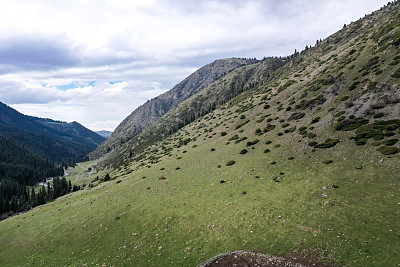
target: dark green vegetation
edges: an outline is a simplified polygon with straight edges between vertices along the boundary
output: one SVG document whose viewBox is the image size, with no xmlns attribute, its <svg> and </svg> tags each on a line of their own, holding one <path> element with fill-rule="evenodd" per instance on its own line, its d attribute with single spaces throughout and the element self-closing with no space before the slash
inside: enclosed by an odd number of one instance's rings
<svg viewBox="0 0 400 267">
<path fill-rule="evenodd" d="M 396 2 L 345 27 L 337 33 L 298 53 L 284 59 L 267 59 L 235 69 L 171 109 L 160 119 L 120 147 L 115 147 L 115 152 L 98 165 L 83 168 L 80 181 L 88 181 L 85 189 L 65 196 L 20 216 L 15 216 L 0 223 L 0 261 L 6 266 L 40 264 L 54 266 L 90 264 L 152 266 L 194 266 L 217 254 L 234 250 L 246 250 L 276 254 L 285 254 L 295 250 L 314 255 L 315 259 L 341 266 L 396 266 L 400 261 L 398 242 L 400 238 L 399 206 L 398 201 L 400 164 L 399 143 L 400 79 L 395 77 L 398 66 L 392 64 L 400 53 L 400 4 Z M 104 177 L 108 172 L 110 181 L 95 178 Z"/>
<path fill-rule="evenodd" d="M 64 178 L 54 178 L 51 184 L 48 182 L 46 186 L 42 185 L 36 194 L 34 186 L 29 188 L 12 179 L 2 179 L 0 182 L 0 215 L 25 211 L 53 200 L 70 192 L 74 192 L 80 190 L 80 186 L 76 185 L 72 186 L 71 182 L 69 182 Z"/>
<path fill-rule="evenodd" d="M 0 135 L 5 136 L 33 151 L 57 163 L 72 163 L 79 158 L 81 159 L 104 141 L 105 139 L 97 134 L 89 130 L 76 122 L 68 123 L 46 119 L 38 118 L 24 115 L 0 102 Z"/>
<path fill-rule="evenodd" d="M 25 192 L 30 192 L 30 187 L 44 180 L 49 177 L 55 177 L 64 175 L 64 167 L 75 164 L 75 162 L 87 159 L 86 154 L 90 152 L 104 141 L 104 138 L 89 130 L 76 122 L 68 123 L 23 115 L 15 110 L 0 102 L 0 182 L 2 185 L 4 194 L 0 194 L 1 207 L 0 214 L 11 211 L 17 212 L 43 204 L 52 199 L 60 194 L 49 195 L 36 201 L 33 195 L 28 196 Z"/>
</svg>

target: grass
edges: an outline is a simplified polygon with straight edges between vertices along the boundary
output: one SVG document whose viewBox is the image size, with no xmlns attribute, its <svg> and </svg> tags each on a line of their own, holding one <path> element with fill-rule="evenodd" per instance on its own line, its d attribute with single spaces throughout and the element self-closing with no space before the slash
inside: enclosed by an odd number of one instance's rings
<svg viewBox="0 0 400 267">
<path fill-rule="evenodd" d="M 352 39 L 356 52 L 352 52 L 353 59 L 340 80 L 343 89 L 330 95 L 331 85 L 318 85 L 318 91 L 305 91 L 314 80 L 336 77 L 341 63 L 349 53 L 349 42 L 336 44 L 333 38 L 328 46 L 314 48 L 313 57 L 318 55 L 320 49 L 326 49 L 319 62 L 311 61 L 306 55 L 294 68 L 295 73 L 302 71 L 302 76 L 294 83 L 285 71 L 287 64 L 275 75 L 277 80 L 263 85 L 265 90 L 261 97 L 249 94 L 243 95 L 203 118 L 195 121 L 161 142 L 145 149 L 143 154 L 125 158 L 115 171 L 108 170 L 113 180 L 93 183 L 92 187 L 70 194 L 18 216 L 0 222 L 0 261 L 2 266 L 44 265 L 49 266 L 93 265 L 122 266 L 195 266 L 220 253 L 235 250 L 244 250 L 282 255 L 298 249 L 307 253 L 316 252 L 321 260 L 343 266 L 396 266 L 400 261 L 399 243 L 400 227 L 398 202 L 400 163 L 400 154 L 388 153 L 397 149 L 399 136 L 398 122 L 380 123 L 367 118 L 341 120 L 340 131 L 334 129 L 338 117 L 352 115 L 352 110 L 346 108 L 340 99 L 349 94 L 349 87 L 358 81 L 351 93 L 351 99 L 358 100 L 369 76 L 360 78 L 359 68 L 367 64 L 376 42 L 369 40 L 364 43 Z M 70 171 L 70 176 L 75 183 L 90 183 L 96 176 L 105 177 L 106 171 L 96 173 L 93 162 L 87 162 Z M 390 83 L 394 71 L 380 66 L 383 72 L 373 79 L 381 84 Z M 283 120 L 290 121 L 290 128 L 297 129 L 278 137 L 275 124 Z M 399 117 L 391 110 L 399 110 L 394 102 L 390 108 L 381 111 L 386 118 Z M 394 49 L 380 55 L 380 62 L 394 58 Z M 311 133 L 303 126 L 317 118 Z M 247 147 L 246 138 L 257 141 Z M 299 108 L 287 111 L 278 106 Z M 234 115 L 240 104 L 242 114 Z M 393 138 L 384 140 L 389 131 Z M 375 139 L 380 141 L 375 146 L 371 144 Z"/>
<path fill-rule="evenodd" d="M 110 174 L 117 179 L 63 197 L 49 204 L 37 208 L 25 214 L 0 222 L 0 236 L 1 261 L 3 266 L 41 264 L 54 266 L 92 264 L 155 266 L 169 266 L 173 265 L 194 266 L 219 253 L 240 249 L 278 254 L 296 249 L 319 251 L 325 261 L 363 266 L 378 262 L 387 266 L 399 257 L 396 247 L 400 229 L 394 196 L 398 191 L 396 174 L 399 170 L 397 155 L 380 163 L 381 154 L 373 150 L 369 153 L 357 149 L 351 140 L 337 144 L 341 149 L 311 151 L 307 144 L 289 145 L 301 135 L 294 133 L 279 137 L 271 133 L 264 136 L 257 136 L 260 140 L 251 152 L 240 156 L 235 145 L 224 145 L 228 137 L 200 139 L 183 147 L 175 148 L 159 162 L 148 168 L 142 167 L 126 175 L 124 170 Z M 253 126 L 249 122 L 242 133 L 252 138 L 256 137 Z M 266 141 L 283 144 L 265 155 Z M 320 162 L 321 158 L 330 158 L 335 164 L 309 164 L 313 162 Z M 177 161 L 178 150 L 187 152 Z M 79 166 L 84 170 L 93 163 L 86 163 Z M 225 166 L 228 161 L 235 161 L 235 165 Z M 365 164 L 365 168 L 359 170 L 354 167 Z M 282 178 L 279 183 L 272 180 L 278 176 Z M 188 129 L 189 134 L 195 134 L 194 130 Z M 236 126 L 232 123 L 228 133 Z M 298 153 L 298 148 L 306 153 Z"/>
</svg>

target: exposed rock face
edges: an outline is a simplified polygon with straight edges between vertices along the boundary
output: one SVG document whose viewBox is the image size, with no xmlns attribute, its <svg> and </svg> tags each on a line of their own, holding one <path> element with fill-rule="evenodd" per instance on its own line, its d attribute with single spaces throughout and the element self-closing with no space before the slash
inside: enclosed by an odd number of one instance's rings
<svg viewBox="0 0 400 267">
<path fill-rule="evenodd" d="M 254 59 L 247 59 L 231 58 L 227 59 L 217 60 L 199 69 L 167 92 L 149 101 L 135 109 L 127 118 L 123 120 L 113 133 L 109 139 L 92 154 L 93 157 L 99 157 L 125 143 L 143 131 L 147 127 L 155 122 L 171 109 L 180 103 L 203 89 L 216 80 L 230 72 L 240 67 L 258 62 Z"/>
</svg>

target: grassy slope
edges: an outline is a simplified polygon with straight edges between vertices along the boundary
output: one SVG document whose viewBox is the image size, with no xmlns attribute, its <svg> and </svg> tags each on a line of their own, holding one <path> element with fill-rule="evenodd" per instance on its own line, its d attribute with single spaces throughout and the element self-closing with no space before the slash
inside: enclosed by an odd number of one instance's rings
<svg viewBox="0 0 400 267">
<path fill-rule="evenodd" d="M 241 136 L 246 136 L 251 140 L 258 138 L 260 142 L 243 155 L 238 154 L 246 146 L 245 142 L 225 144 L 228 138 L 241 130 L 234 130 L 238 120 L 233 118 L 213 131 L 217 133 L 229 127 L 227 136 L 220 138 L 206 134 L 184 147 L 176 148 L 161 162 L 120 177 L 113 181 L 61 198 L 50 204 L 37 208 L 26 214 L 14 217 L 0 223 L 1 231 L 1 261 L 6 265 L 41 263 L 48 265 L 69 265 L 82 263 L 155 265 L 181 264 L 187 266 L 193 266 L 218 253 L 236 249 L 257 250 L 272 253 L 283 253 L 295 249 L 314 249 L 326 254 L 329 260 L 355 265 L 370 265 L 374 263 L 390 266 L 400 259 L 397 248 L 399 237 L 398 205 L 395 197 L 398 193 L 399 155 L 386 158 L 369 146 L 360 151 L 349 139 L 330 149 L 313 151 L 306 144 L 290 145 L 300 138 L 298 134 L 289 134 L 278 139 L 274 131 L 264 137 L 255 135 L 254 130 L 257 126 L 254 120 L 245 126 Z M 237 160 L 236 164 L 228 167 L 224 164 L 231 159 Z M 197 135 L 195 130 L 188 127 L 187 131 L 191 136 Z M 321 163 L 328 158 L 335 162 L 327 165 Z M 282 177 L 282 182 L 277 183 L 272 180 L 277 176 Z M 271 153 L 264 153 L 264 148 L 271 148 Z M 220 118 L 229 118 L 227 111 Z M 273 140 L 272 144 L 265 145 L 266 140 Z M 338 185 L 338 189 L 331 189 L 330 185 Z M 219 120 L 203 121 L 214 124 Z M 360 171 L 354 167 L 365 165 Z M 253 112 L 245 113 L 251 119 Z M 277 143 L 282 145 L 278 148 L 274 147 Z M 162 175 L 168 179 L 159 180 Z M 292 155 L 295 159 L 287 160 Z"/>
<path fill-rule="evenodd" d="M 290 70 L 280 69 L 282 78 L 264 86 L 273 90 L 256 96 L 246 92 L 228 105 L 187 126 L 177 133 L 145 151 L 147 157 L 130 163 L 110 175 L 117 179 L 69 195 L 22 215 L 0 222 L 0 261 L 4 266 L 27 265 L 42 263 L 46 265 L 69 265 L 92 264 L 152 266 L 193 266 L 219 253 L 241 249 L 259 251 L 277 254 L 299 249 L 306 251 L 317 251 L 325 261 L 354 266 L 394 266 L 400 262 L 399 245 L 400 231 L 398 196 L 399 192 L 400 154 L 385 156 L 378 152 L 370 139 L 365 146 L 357 146 L 349 137 L 354 136 L 354 131 L 335 131 L 333 127 L 338 119 L 333 115 L 340 111 L 359 116 L 365 107 L 355 110 L 340 99 L 347 95 L 355 103 L 368 93 L 374 101 L 390 91 L 384 84 L 398 85 L 400 80 L 391 76 L 398 66 L 389 64 L 399 51 L 391 46 L 380 54 L 382 74 L 376 75 L 374 71 L 360 79 L 359 69 L 367 63 L 375 46 L 373 39 L 356 37 L 347 42 L 342 42 L 322 56 L 319 51 L 327 48 L 326 44 L 310 52 L 310 56 Z M 323 104 L 301 110 L 294 109 L 301 100 L 310 100 L 322 93 L 327 99 Z M 314 140 L 321 142 L 328 138 L 338 138 L 340 143 L 328 149 L 314 149 L 307 144 Z M 385 120 L 399 117 L 399 103 L 387 103 L 380 111 L 386 112 Z M 336 78 L 341 86 L 336 95 L 331 94 L 334 84 L 322 84 L 316 80 L 327 80 L 331 76 Z M 256 128 L 264 129 L 270 117 L 276 129 L 256 136 Z M 303 125 L 316 134 L 315 138 L 302 137 L 297 129 Z M 293 111 L 307 113 L 303 119 L 288 121 Z M 227 141 L 236 134 L 249 138 L 237 144 Z M 298 82 L 275 95 L 276 91 L 290 79 Z M 355 78 L 362 80 L 358 88 L 352 91 L 347 90 Z M 378 92 L 368 89 L 370 81 L 378 82 Z M 296 125 L 295 132 L 276 135 Z M 157 163 L 150 163 L 152 154 L 162 159 Z M 357 51 L 349 62 L 349 51 L 354 47 Z M 246 142 L 260 139 L 257 144 L 247 147 Z M 178 144 L 188 137 L 193 140 L 186 145 Z M 400 138 L 398 128 L 390 138 Z M 311 120 L 317 116 L 321 117 L 319 122 L 311 124 Z M 224 164 L 231 160 L 237 161 L 232 167 Z M 243 149 L 248 149 L 248 154 L 238 154 Z M 238 125 L 248 120 L 247 124 L 237 129 Z M 324 164 L 324 160 L 333 160 L 332 164 Z M 278 175 L 283 181 L 273 181 Z M 263 108 L 266 103 L 272 106 L 268 109 Z M 312 90 L 313 84 L 321 88 Z M 285 122 L 291 125 L 283 128 Z M 267 148 L 272 152 L 264 153 Z"/>
</svg>

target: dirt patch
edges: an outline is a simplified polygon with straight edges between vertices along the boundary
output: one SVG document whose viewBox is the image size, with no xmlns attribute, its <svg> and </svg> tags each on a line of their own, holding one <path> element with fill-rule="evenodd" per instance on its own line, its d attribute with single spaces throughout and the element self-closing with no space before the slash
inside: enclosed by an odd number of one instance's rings
<svg viewBox="0 0 400 267">
<path fill-rule="evenodd" d="M 306 256 L 300 253 L 292 253 L 288 255 L 281 255 L 277 256 L 273 255 L 259 253 L 255 253 L 243 251 L 234 251 L 231 252 L 220 254 L 210 259 L 206 262 L 198 267 L 264 267 L 299 267 L 312 266 L 323 267 L 332 266 L 334 265 L 323 263 L 315 262 L 313 258 L 309 256 Z"/>
</svg>

